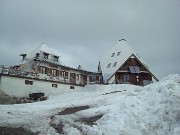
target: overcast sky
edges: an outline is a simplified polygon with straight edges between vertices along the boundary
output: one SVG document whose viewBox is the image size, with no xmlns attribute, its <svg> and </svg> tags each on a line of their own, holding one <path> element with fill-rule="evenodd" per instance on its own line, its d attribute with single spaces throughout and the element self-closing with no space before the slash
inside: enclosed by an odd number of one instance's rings
<svg viewBox="0 0 180 135">
<path fill-rule="evenodd" d="M 51 48 L 58 52 L 64 64 L 74 67 L 81 65 L 83 69 L 93 71 L 97 70 L 98 61 L 102 59 L 105 54 L 122 38 L 126 39 L 128 43 L 148 64 L 152 69 L 159 79 L 173 73 L 180 73 L 180 0 L 0 0 L 0 65 L 13 65 L 21 60 L 19 54 L 28 52 L 34 49 L 43 43 L 47 44 L 49 48 Z"/>
</svg>

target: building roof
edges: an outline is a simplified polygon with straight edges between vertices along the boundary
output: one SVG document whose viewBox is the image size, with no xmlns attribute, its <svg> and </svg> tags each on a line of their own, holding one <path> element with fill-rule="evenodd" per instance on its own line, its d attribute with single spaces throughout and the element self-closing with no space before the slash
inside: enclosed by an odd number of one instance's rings
<svg viewBox="0 0 180 135">
<path fill-rule="evenodd" d="M 51 54 L 55 56 L 59 56 L 58 57 L 60 56 L 54 52 L 44 43 L 42 43 L 42 44 L 32 51 L 31 53 L 27 54 L 27 57 L 31 57 L 31 56 L 33 57 L 37 54 L 35 53 L 40 53 L 41 51 L 45 53 Z"/>
<path fill-rule="evenodd" d="M 49 48 L 48 47 L 46 44 L 43 43 L 35 49 L 29 53 L 25 54 L 21 54 L 20 56 L 26 55 L 25 59 L 18 64 L 23 64 L 30 60 L 34 59 L 37 53 L 41 54 L 39 53 L 42 53 L 40 52 L 50 54 L 57 57 L 61 57 L 58 55 Z M 45 61 L 48 61 L 52 62 L 50 58 L 47 60 Z M 41 60 L 42 58 L 43 57 L 38 58 Z"/>
<path fill-rule="evenodd" d="M 27 63 L 27 62 L 32 60 L 35 59 L 35 57 L 38 52 L 40 54 L 41 52 L 53 55 L 54 56 L 58 57 L 60 56 L 56 54 L 45 44 L 43 43 L 35 49 L 29 53 L 25 54 L 25 53 L 20 55 L 20 56 L 24 56 L 26 58 L 17 64 L 23 64 Z M 59 66 L 61 66 L 61 68 L 69 69 L 70 70 L 80 71 L 84 73 L 95 74 L 101 74 L 101 72 L 98 72 L 100 71 L 95 72 L 84 70 L 82 68 L 80 69 L 67 66 L 62 64 L 58 61 L 59 62 L 56 62 L 50 59 L 52 58 L 50 56 L 48 59 L 44 59 L 41 55 L 38 59 L 36 58 L 36 60 L 43 62 L 44 62 L 48 63 L 47 62 L 51 64 L 55 64 Z"/>
<path fill-rule="evenodd" d="M 117 44 L 110 50 L 101 62 L 101 66 L 102 70 L 103 78 L 105 81 L 108 81 L 118 70 L 130 57 L 136 57 L 143 65 L 153 76 L 156 80 L 158 80 L 152 73 L 150 68 L 148 67 L 146 62 L 130 47 L 125 39 L 121 39 L 123 40 L 119 40 Z"/>
</svg>

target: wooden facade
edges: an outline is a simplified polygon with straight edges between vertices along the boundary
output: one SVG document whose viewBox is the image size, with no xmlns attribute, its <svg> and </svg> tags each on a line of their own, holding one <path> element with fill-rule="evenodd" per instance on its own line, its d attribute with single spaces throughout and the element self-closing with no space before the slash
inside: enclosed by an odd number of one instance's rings
<svg viewBox="0 0 180 135">
<path fill-rule="evenodd" d="M 144 86 L 150 83 L 152 83 L 152 75 L 144 65 L 135 57 L 130 57 L 118 70 L 115 74 L 115 82 L 118 83 L 125 83 L 129 84 L 138 85 Z"/>
<path fill-rule="evenodd" d="M 36 60 L 36 62 L 38 65 L 36 70 L 40 75 L 44 75 L 45 78 L 57 78 L 61 80 L 62 81 L 67 82 L 73 84 L 85 85 L 88 84 L 94 84 L 94 83 L 98 84 L 102 82 L 102 73 L 100 72 L 94 73 L 96 72 L 91 72 L 80 69 L 77 69 L 65 66 L 60 65 L 52 64 L 46 61 L 47 62 L 43 61 L 43 62 Z"/>
</svg>

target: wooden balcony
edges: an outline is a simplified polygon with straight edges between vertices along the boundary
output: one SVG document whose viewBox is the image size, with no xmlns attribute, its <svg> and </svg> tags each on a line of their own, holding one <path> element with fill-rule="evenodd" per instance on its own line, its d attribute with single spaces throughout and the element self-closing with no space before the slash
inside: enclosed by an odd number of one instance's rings
<svg viewBox="0 0 180 135">
<path fill-rule="evenodd" d="M 120 72 L 130 72 L 129 66 L 124 66 L 126 67 L 122 67 L 117 71 Z M 139 67 L 140 71 L 144 73 L 149 73 L 149 71 L 147 71 L 147 69 L 143 67 Z"/>
</svg>

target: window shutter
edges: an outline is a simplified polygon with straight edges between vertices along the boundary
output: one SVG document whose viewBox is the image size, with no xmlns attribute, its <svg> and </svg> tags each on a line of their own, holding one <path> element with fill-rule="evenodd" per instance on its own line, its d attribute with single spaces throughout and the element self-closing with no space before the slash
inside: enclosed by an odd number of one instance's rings
<svg viewBox="0 0 180 135">
<path fill-rule="evenodd" d="M 56 70 L 56 76 L 59 76 L 59 70 Z"/>
<path fill-rule="evenodd" d="M 96 76 L 96 81 L 99 81 L 99 76 Z"/>
<path fill-rule="evenodd" d="M 45 74 L 48 74 L 48 69 L 49 68 L 45 67 Z"/>
<path fill-rule="evenodd" d="M 68 79 L 68 72 L 65 72 L 65 75 Z"/>
</svg>

